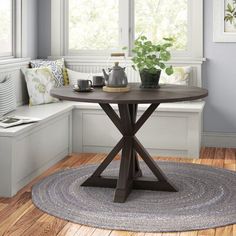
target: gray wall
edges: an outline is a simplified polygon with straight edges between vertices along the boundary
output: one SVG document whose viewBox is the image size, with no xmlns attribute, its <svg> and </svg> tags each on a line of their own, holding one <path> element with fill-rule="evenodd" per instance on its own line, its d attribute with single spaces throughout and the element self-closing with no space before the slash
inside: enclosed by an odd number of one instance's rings
<svg viewBox="0 0 236 236">
<path fill-rule="evenodd" d="M 23 8 L 22 16 L 23 21 L 22 24 L 22 57 L 28 57 L 33 59 L 38 57 L 38 23 L 37 0 L 23 0 L 22 2 Z"/>
<path fill-rule="evenodd" d="M 205 88 L 209 89 L 209 96 L 206 100 L 207 103 L 204 114 L 204 132 L 215 132 L 236 133 L 236 58 L 234 54 L 236 51 L 236 43 L 213 43 L 213 0 L 204 1 L 204 55 L 207 59 L 203 66 L 203 83 Z M 50 53 L 51 46 L 50 43 L 50 34 L 51 26 L 50 21 L 51 13 L 50 15 L 51 6 L 50 8 L 51 0 L 38 0 L 38 26 L 38 33 L 39 37 L 38 44 L 38 57 L 47 57 Z"/>
<path fill-rule="evenodd" d="M 45 58 L 50 55 L 51 49 L 51 1 L 49 0 L 38 0 L 38 39 L 39 37 L 38 44 L 38 58 Z"/>
<path fill-rule="evenodd" d="M 204 55 L 207 59 L 207 63 L 204 63 L 203 73 L 204 87 L 209 88 L 209 96 L 206 100 L 207 102 L 205 111 L 204 116 L 204 131 L 209 132 L 217 132 L 236 133 L 236 55 L 235 57 L 236 49 L 236 43 L 213 43 L 213 0 L 204 1 Z"/>
</svg>

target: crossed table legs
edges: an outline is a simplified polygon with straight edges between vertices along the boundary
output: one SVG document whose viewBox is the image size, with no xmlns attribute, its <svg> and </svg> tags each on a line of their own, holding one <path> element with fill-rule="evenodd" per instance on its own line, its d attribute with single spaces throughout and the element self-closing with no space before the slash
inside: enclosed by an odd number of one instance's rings
<svg viewBox="0 0 236 236">
<path fill-rule="evenodd" d="M 177 188 L 170 182 L 163 172 L 135 136 L 135 135 L 159 105 L 160 104 L 153 104 L 152 103 L 136 123 L 138 104 L 118 104 L 120 116 L 117 115 L 117 114 L 109 104 L 99 104 L 123 136 L 122 138 L 95 171 L 81 186 L 101 187 L 110 188 L 116 188 L 115 193 L 114 202 L 124 203 L 132 189 L 151 190 L 162 191 L 177 192 Z M 119 173 L 119 178 L 103 177 L 101 174 L 113 160 L 120 150 L 122 150 Z M 150 169 L 156 178 L 154 179 L 143 178 L 138 159 L 137 154 L 139 155 Z"/>
</svg>

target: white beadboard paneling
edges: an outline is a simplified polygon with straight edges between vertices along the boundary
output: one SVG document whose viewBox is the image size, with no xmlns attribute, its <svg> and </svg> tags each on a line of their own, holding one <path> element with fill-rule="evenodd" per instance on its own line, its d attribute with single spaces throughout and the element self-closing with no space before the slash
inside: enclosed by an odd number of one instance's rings
<svg viewBox="0 0 236 236">
<path fill-rule="evenodd" d="M 102 72 L 103 67 L 104 69 L 108 68 L 107 63 L 105 60 L 87 60 L 83 61 L 77 60 L 66 60 L 66 65 L 69 69 L 81 72 L 89 73 L 93 73 Z M 192 72 L 190 76 L 190 86 L 195 86 L 202 87 L 202 65 L 201 63 L 185 62 L 186 63 L 180 62 L 176 62 L 171 65 L 176 66 L 191 66 L 192 68 Z M 140 78 L 139 73 L 132 68 L 132 66 L 131 62 L 127 62 L 126 73 L 127 73 L 128 81 L 131 82 L 140 82 Z"/>
<path fill-rule="evenodd" d="M 102 69 L 107 68 L 106 64 L 96 65 L 86 65 L 82 64 L 74 65 L 69 65 L 68 63 L 68 68 L 72 70 L 88 73 L 93 73 L 102 72 Z M 132 67 L 128 66 L 126 69 L 126 71 L 129 82 L 140 82 L 140 77 L 138 72 L 134 71 Z"/>
</svg>

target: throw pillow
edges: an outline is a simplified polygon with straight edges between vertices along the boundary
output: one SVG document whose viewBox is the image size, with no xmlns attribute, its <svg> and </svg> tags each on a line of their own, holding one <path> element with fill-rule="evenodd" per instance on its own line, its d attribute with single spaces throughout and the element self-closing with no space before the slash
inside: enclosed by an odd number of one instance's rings
<svg viewBox="0 0 236 236">
<path fill-rule="evenodd" d="M 84 73 L 71 70 L 67 68 L 67 71 L 69 79 L 69 84 L 71 85 L 75 85 L 77 84 L 77 80 L 82 79 L 87 80 L 91 80 L 91 81 L 93 80 L 93 76 L 103 76 L 103 74 L 101 73 Z"/>
<path fill-rule="evenodd" d="M 184 85 L 188 85 L 189 83 L 190 75 L 192 71 L 192 67 L 174 67 L 174 72 L 173 74 L 169 76 L 163 71 L 162 71 L 160 79 L 160 84 L 169 84 Z"/>
<path fill-rule="evenodd" d="M 50 95 L 50 90 L 55 87 L 56 83 L 53 75 L 50 69 L 45 67 L 46 68 L 42 68 L 26 69 L 22 70 L 25 76 L 25 80 L 26 80 L 29 97 L 30 99 L 29 104 L 33 106 L 36 105 L 51 103 L 60 101 L 58 99 L 54 98 Z"/>
<path fill-rule="evenodd" d="M 62 86 L 66 84 L 67 86 L 68 82 L 68 77 L 66 71 L 64 60 L 64 58 L 56 60 L 51 61 L 49 60 L 41 60 L 43 59 L 35 60 L 31 61 L 30 64 L 31 68 L 35 68 L 50 67 L 52 71 L 54 77 L 56 81 L 56 87 Z"/>
<path fill-rule="evenodd" d="M 63 71 L 64 84 L 65 86 L 69 85 L 69 79 L 68 72 L 66 66 L 65 68 L 64 66 Z"/>
<path fill-rule="evenodd" d="M 5 76 L 7 77 L 1 79 L 0 82 L 0 117 L 16 109 L 17 104 L 16 103 L 16 95 L 15 88 L 13 80 L 10 75 Z"/>
</svg>

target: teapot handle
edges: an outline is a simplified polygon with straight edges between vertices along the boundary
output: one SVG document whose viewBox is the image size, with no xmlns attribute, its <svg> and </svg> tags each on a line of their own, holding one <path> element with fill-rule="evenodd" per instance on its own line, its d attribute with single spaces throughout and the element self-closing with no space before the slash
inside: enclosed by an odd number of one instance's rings
<svg viewBox="0 0 236 236">
<path fill-rule="evenodd" d="M 125 53 L 111 53 L 111 55 L 109 56 L 114 57 L 125 57 Z"/>
<path fill-rule="evenodd" d="M 93 82 L 90 80 L 88 80 L 88 82 L 90 85 L 91 88 L 93 86 Z"/>
<path fill-rule="evenodd" d="M 124 59 L 124 65 L 126 65 L 122 68 L 125 70 L 127 66 L 127 63 L 126 54 L 122 52 L 123 53 L 111 53 L 109 58 L 107 60 L 106 65 L 107 63 L 107 68 L 109 68 L 109 62 L 111 58 L 116 57 L 123 57 Z"/>
</svg>

